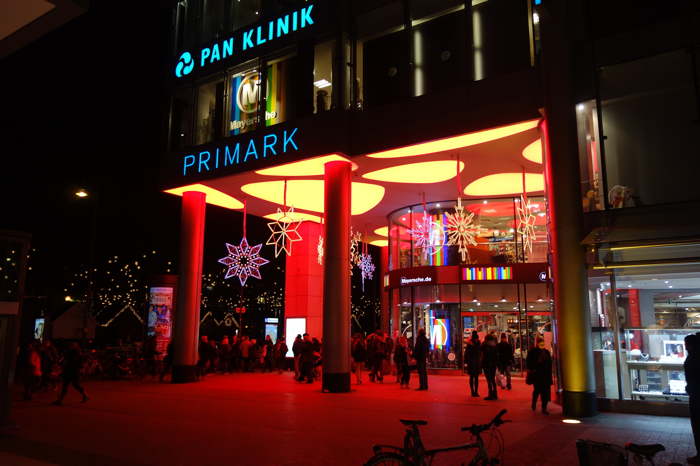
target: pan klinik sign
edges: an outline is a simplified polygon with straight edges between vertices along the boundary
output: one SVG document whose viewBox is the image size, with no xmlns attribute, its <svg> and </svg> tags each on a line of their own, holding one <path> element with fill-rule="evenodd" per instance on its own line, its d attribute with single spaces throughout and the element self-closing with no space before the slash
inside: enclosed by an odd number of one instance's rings
<svg viewBox="0 0 700 466">
<path fill-rule="evenodd" d="M 245 52 L 288 35 L 307 28 L 314 24 L 314 5 L 310 4 L 305 7 L 269 21 L 263 22 L 251 28 L 240 30 L 230 37 L 207 47 L 202 48 L 197 54 L 186 51 L 181 54 L 175 67 L 175 77 L 180 78 L 191 73 L 195 67 L 204 68 L 212 64 L 232 57 L 239 53 Z"/>
</svg>

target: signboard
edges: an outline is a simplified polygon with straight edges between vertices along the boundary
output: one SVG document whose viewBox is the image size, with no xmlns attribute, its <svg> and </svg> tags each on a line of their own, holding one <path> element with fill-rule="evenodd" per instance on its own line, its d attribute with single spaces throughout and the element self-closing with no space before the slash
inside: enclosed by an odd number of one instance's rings
<svg viewBox="0 0 700 466">
<path fill-rule="evenodd" d="M 209 68 L 214 64 L 233 60 L 258 49 L 279 39 L 309 28 L 315 24 L 316 10 L 315 4 L 309 4 L 304 7 L 273 19 L 260 22 L 252 26 L 236 31 L 233 35 L 201 48 L 198 52 L 185 51 L 181 53 L 174 68 L 174 74 L 176 78 L 181 78 L 190 74 L 196 69 L 201 70 Z"/>
<path fill-rule="evenodd" d="M 173 299 L 174 289 L 171 287 L 151 287 L 149 291 L 149 306 L 147 326 L 147 335 L 155 337 L 156 345 L 156 349 L 163 357 L 166 353 L 167 347 L 171 339 L 172 333 L 172 323 Z"/>
<path fill-rule="evenodd" d="M 437 276 L 438 272 L 437 267 L 427 266 L 391 271 L 389 275 L 389 286 L 393 288 L 396 287 L 429 285 L 438 284 Z"/>
<path fill-rule="evenodd" d="M 513 280 L 513 267 L 507 266 L 490 266 L 488 267 L 466 267 L 462 269 L 462 281 L 494 281 Z"/>
<path fill-rule="evenodd" d="M 549 264 L 545 263 L 526 263 L 522 264 L 514 264 L 507 266 L 471 266 L 463 267 L 461 273 L 461 278 L 462 282 L 496 282 L 529 283 L 544 283 L 550 281 Z"/>
</svg>

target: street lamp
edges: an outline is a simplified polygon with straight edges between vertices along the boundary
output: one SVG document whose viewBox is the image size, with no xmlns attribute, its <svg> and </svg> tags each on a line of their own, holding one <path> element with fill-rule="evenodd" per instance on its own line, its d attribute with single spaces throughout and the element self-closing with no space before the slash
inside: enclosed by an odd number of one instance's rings
<svg viewBox="0 0 700 466">
<path fill-rule="evenodd" d="M 87 339 L 89 316 L 93 314 L 94 307 L 95 275 L 95 252 L 97 232 L 97 224 L 98 196 L 94 193 L 90 194 L 85 188 L 80 188 L 73 194 L 79 199 L 89 199 L 92 203 L 92 209 L 90 233 L 88 275 L 87 308 L 83 314 L 83 327 L 82 331 L 83 339 L 84 344 Z"/>
</svg>

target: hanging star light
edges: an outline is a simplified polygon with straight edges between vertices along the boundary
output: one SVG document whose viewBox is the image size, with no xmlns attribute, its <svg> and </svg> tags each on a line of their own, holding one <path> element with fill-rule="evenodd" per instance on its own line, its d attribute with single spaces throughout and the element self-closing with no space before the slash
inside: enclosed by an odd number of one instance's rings
<svg viewBox="0 0 700 466">
<path fill-rule="evenodd" d="M 442 246 L 445 244 L 445 230 L 442 225 L 434 221 L 431 216 L 424 214 L 422 218 L 416 223 L 414 228 L 408 231 L 414 241 L 414 248 L 422 248 L 424 257 L 437 254 Z"/>
<path fill-rule="evenodd" d="M 448 220 L 447 227 L 448 241 L 447 246 L 458 246 L 458 251 L 461 255 L 462 262 L 470 262 L 469 254 L 467 246 L 469 245 L 473 246 L 477 245 L 476 238 L 481 227 L 474 222 L 475 212 L 470 212 L 466 213 L 459 197 L 453 213 L 448 212 L 445 214 Z"/>
<path fill-rule="evenodd" d="M 319 235 L 317 247 L 317 261 L 319 265 L 323 265 L 324 247 L 324 239 L 322 235 Z"/>
<path fill-rule="evenodd" d="M 518 218 L 518 224 L 517 231 L 521 238 L 523 246 L 523 253 L 532 253 L 533 241 L 536 235 L 535 230 L 536 217 L 532 212 L 532 206 L 529 200 L 526 199 L 524 195 L 520 195 L 519 206 L 516 207 Z"/>
<path fill-rule="evenodd" d="M 285 251 L 287 255 L 292 255 L 292 243 L 303 240 L 298 230 L 303 220 L 296 220 L 293 216 L 295 208 L 291 207 L 282 211 L 281 207 L 277 209 L 278 217 L 276 221 L 267 223 L 272 233 L 265 245 L 275 245 L 275 257 L 278 257 L 281 251 Z"/>
<path fill-rule="evenodd" d="M 228 255 L 218 260 L 218 262 L 229 267 L 224 278 L 227 279 L 235 276 L 239 278 L 241 286 L 245 286 L 247 279 L 251 276 L 258 279 L 262 278 L 260 274 L 259 267 L 270 262 L 259 255 L 262 245 L 249 246 L 247 239 L 243 236 L 239 246 L 237 246 L 226 243 Z"/>
<path fill-rule="evenodd" d="M 352 228 L 351 226 L 350 245 L 350 251 L 351 271 L 353 264 L 359 266 L 361 258 L 361 251 L 359 246 L 362 240 L 362 234 L 358 231 L 353 232 Z"/>
<path fill-rule="evenodd" d="M 362 285 L 362 289 L 364 292 L 364 280 L 372 280 L 375 269 L 375 266 L 369 253 L 363 253 L 360 257 L 360 261 L 358 265 L 360 269 L 361 273 Z"/>
</svg>

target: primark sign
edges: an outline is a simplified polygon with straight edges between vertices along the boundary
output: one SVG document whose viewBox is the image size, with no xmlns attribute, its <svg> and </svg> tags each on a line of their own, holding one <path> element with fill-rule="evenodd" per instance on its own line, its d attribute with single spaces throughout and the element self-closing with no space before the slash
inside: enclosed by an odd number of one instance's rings
<svg viewBox="0 0 700 466">
<path fill-rule="evenodd" d="M 286 36 L 308 28 L 315 24 L 315 17 L 314 4 L 310 4 L 304 7 L 269 21 L 264 21 L 250 28 L 239 30 L 230 37 L 194 52 L 186 51 L 181 54 L 175 67 L 174 73 L 177 78 L 181 78 L 193 72 L 195 68 L 203 69 L 215 63 L 223 61 L 252 50 Z"/>
</svg>

